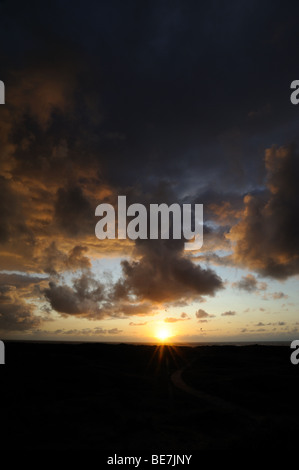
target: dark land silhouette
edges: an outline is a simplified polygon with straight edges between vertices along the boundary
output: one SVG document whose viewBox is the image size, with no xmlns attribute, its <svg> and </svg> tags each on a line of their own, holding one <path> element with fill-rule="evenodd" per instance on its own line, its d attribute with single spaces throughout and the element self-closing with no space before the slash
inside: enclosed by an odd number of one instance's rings
<svg viewBox="0 0 299 470">
<path fill-rule="evenodd" d="M 2 449 L 94 449 L 117 452 L 126 450 L 185 451 L 208 449 L 260 449 L 277 447 L 288 449 L 297 448 L 296 430 L 299 417 L 298 391 L 299 387 L 299 367 L 290 363 L 290 348 L 285 346 L 201 346 L 197 347 L 88 343 L 6 342 L 6 365 L 1 367 L 1 405 Z"/>
</svg>

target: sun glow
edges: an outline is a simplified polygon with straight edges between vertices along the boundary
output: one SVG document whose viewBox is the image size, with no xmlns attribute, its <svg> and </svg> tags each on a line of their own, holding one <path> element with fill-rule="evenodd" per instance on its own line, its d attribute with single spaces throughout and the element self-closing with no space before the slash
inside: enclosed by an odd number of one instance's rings
<svg viewBox="0 0 299 470">
<path fill-rule="evenodd" d="M 156 333 L 156 337 L 162 342 L 163 342 L 169 339 L 172 335 L 169 329 L 165 327 L 160 327 Z"/>
</svg>

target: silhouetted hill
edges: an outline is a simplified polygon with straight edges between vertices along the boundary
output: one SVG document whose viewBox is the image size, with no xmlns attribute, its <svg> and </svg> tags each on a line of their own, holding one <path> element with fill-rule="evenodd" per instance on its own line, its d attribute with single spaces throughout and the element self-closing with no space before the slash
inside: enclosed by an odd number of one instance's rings
<svg viewBox="0 0 299 470">
<path fill-rule="evenodd" d="M 93 449 L 118 451 L 127 449 L 164 451 L 168 449 L 183 451 L 201 449 L 256 449 L 278 445 L 282 448 L 291 448 L 296 442 L 296 426 L 299 415 L 297 392 L 299 384 L 299 368 L 290 363 L 290 348 L 279 346 L 241 346 L 159 347 L 143 345 L 87 343 L 78 344 L 64 343 L 6 342 L 6 365 L 0 368 L 1 379 L 2 427 L 4 431 L 1 448 L 14 449 Z M 174 387 L 170 377 L 177 369 L 182 369 L 182 378 L 187 386 L 201 394 L 196 396 Z M 233 408 L 226 408 L 225 403 L 231 404 Z"/>
</svg>

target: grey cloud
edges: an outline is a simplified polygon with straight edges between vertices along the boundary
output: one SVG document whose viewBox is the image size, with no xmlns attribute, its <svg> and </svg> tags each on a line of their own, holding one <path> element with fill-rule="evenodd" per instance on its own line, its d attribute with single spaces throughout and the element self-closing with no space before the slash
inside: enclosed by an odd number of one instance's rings
<svg viewBox="0 0 299 470">
<path fill-rule="evenodd" d="M 244 290 L 248 292 L 254 292 L 260 290 L 266 290 L 268 285 L 264 282 L 258 282 L 256 278 L 251 274 L 247 274 L 249 275 L 244 276 L 243 275 L 241 280 L 232 284 L 232 286 L 242 290 Z"/>
<path fill-rule="evenodd" d="M 236 315 L 236 312 L 234 311 L 227 311 L 223 313 L 222 312 L 221 316 L 232 316 Z"/>
<path fill-rule="evenodd" d="M 24 303 L 18 302 L 2 303 L 1 301 L 0 306 L 0 331 L 26 331 L 37 328 L 41 324 L 41 319 L 33 314 L 32 309 Z"/>
<path fill-rule="evenodd" d="M 94 280 L 89 274 L 83 273 L 80 278 L 73 279 L 73 286 L 71 287 L 67 285 L 58 285 L 52 281 L 49 283 L 49 287 L 44 290 L 44 294 L 53 309 L 62 314 L 83 316 L 91 318 L 101 318 L 106 315 L 101 307 L 105 297 L 104 290 L 104 286 L 100 283 Z"/>
<path fill-rule="evenodd" d="M 117 287 L 123 290 L 123 295 L 133 294 L 142 299 L 147 299 L 156 302 L 165 302 L 183 300 L 187 297 L 200 297 L 204 295 L 214 295 L 218 289 L 223 288 L 222 280 L 211 269 L 204 269 L 200 266 L 195 264 L 189 259 L 183 256 L 183 241 L 179 240 L 138 240 L 136 244 L 136 255 L 140 258 L 136 261 L 122 261 L 123 279 Z"/>
<path fill-rule="evenodd" d="M 267 171 L 267 191 L 254 194 L 248 194 L 244 199 L 245 207 L 240 222 L 231 228 L 229 237 L 234 244 L 234 258 L 235 262 L 254 270 L 263 275 L 279 279 L 284 279 L 299 273 L 299 247 L 298 243 L 299 235 L 298 209 L 299 201 L 298 183 L 299 173 L 299 159 L 297 149 L 293 146 L 279 148 L 273 147 L 265 152 L 265 164 Z"/>
</svg>

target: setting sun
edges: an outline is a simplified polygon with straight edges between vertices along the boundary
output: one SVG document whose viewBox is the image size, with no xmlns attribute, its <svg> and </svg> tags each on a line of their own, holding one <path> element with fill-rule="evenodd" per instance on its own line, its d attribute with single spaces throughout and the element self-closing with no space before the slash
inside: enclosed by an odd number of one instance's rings
<svg viewBox="0 0 299 470">
<path fill-rule="evenodd" d="M 160 341 L 164 341 L 170 338 L 172 335 L 169 329 L 165 327 L 162 327 L 157 331 L 156 336 Z"/>
</svg>

